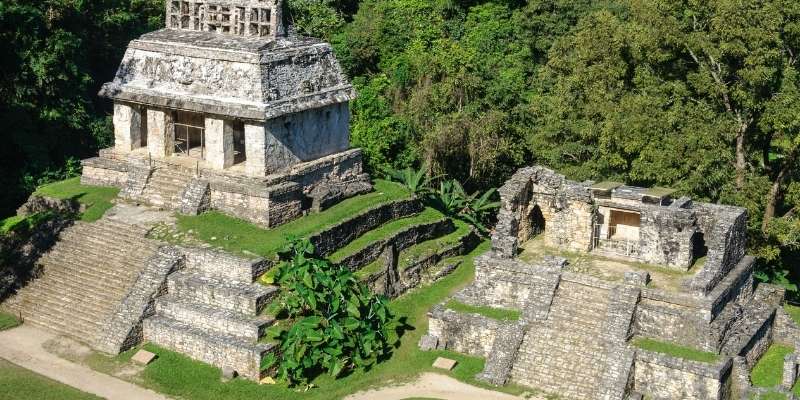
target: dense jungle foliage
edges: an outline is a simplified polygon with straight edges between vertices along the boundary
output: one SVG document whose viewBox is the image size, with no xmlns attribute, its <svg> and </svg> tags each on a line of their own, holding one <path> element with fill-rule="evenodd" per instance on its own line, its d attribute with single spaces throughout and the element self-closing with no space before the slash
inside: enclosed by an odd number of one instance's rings
<svg viewBox="0 0 800 400">
<path fill-rule="evenodd" d="M 429 173 L 459 180 L 468 192 L 500 185 L 517 167 L 534 163 L 550 166 L 575 179 L 614 179 L 632 184 L 670 186 L 698 200 L 744 205 L 750 212 L 751 252 L 759 257 L 762 278 L 786 284 L 796 279 L 800 249 L 800 111 L 800 3 L 795 0 L 681 0 L 494 0 L 288 0 L 286 16 L 298 33 L 330 40 L 361 96 L 352 105 L 352 144 L 364 148 L 370 170 L 377 173 L 393 168 L 428 166 Z M 0 116 L 4 124 L 4 145 L 0 147 L 1 208 L 8 215 L 38 183 L 75 173 L 66 160 L 83 157 L 110 143 L 110 103 L 95 96 L 100 84 L 111 79 L 129 39 L 162 25 L 162 0 L 11 0 L 0 3 L 2 83 L 0 87 Z"/>
</svg>

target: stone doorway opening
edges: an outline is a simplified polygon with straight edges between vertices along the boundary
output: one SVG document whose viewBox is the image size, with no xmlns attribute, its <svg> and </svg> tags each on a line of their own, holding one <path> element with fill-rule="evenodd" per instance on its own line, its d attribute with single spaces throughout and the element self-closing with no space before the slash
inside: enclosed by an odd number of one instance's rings
<svg viewBox="0 0 800 400">
<path fill-rule="evenodd" d="M 531 210 L 528 217 L 529 226 L 530 231 L 529 238 L 533 238 L 545 232 L 546 226 L 546 221 L 539 205 L 537 203 Z"/>
<path fill-rule="evenodd" d="M 246 160 L 246 146 L 244 130 L 244 123 L 241 121 L 232 121 L 233 142 L 234 158 L 233 163 L 234 165 L 244 163 Z"/>
<path fill-rule="evenodd" d="M 204 118 L 203 114 L 184 111 L 178 111 L 175 113 L 174 128 L 174 135 L 175 139 L 174 154 L 177 155 L 190 157 L 205 160 L 205 129 Z"/>
</svg>

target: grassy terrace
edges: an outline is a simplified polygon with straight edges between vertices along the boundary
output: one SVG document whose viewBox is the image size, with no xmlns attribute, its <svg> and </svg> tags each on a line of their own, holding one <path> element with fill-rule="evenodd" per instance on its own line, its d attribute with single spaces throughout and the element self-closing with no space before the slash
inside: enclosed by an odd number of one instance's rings
<svg viewBox="0 0 800 400">
<path fill-rule="evenodd" d="M 719 356 L 714 353 L 706 352 L 691 348 L 678 345 L 671 343 L 659 341 L 648 338 L 636 338 L 633 342 L 634 345 L 645 350 L 666 354 L 671 356 L 688 360 L 709 363 L 713 363 L 719 361 Z"/>
<path fill-rule="evenodd" d="M 33 193 L 44 196 L 61 199 L 73 199 L 86 206 L 85 212 L 81 215 L 80 219 L 89 222 L 95 221 L 101 218 L 105 212 L 114 205 L 110 202 L 118 195 L 119 189 L 111 187 L 88 186 L 80 184 L 80 178 L 77 177 L 41 186 Z"/>
<path fill-rule="evenodd" d="M 463 313 L 476 313 L 491 319 L 507 321 L 514 321 L 519 320 L 521 313 L 517 310 L 499 308 L 483 306 L 475 306 L 462 303 L 455 300 L 451 300 L 446 304 L 446 308 Z"/>
<path fill-rule="evenodd" d="M 795 322 L 796 323 L 800 325 L 800 306 L 791 305 L 789 304 L 784 304 L 784 309 Z"/>
<path fill-rule="evenodd" d="M 456 229 L 451 233 L 441 237 L 423 242 L 403 250 L 399 254 L 399 265 L 400 269 L 405 269 L 415 262 L 440 250 L 448 246 L 458 243 L 461 238 L 470 232 L 470 225 L 462 221 L 454 219 L 453 222 Z M 355 272 L 356 277 L 363 279 L 381 270 L 384 266 L 381 260 L 379 259 L 364 266 Z"/>
<path fill-rule="evenodd" d="M 435 239 L 423 242 L 402 251 L 399 255 L 399 264 L 401 268 L 407 267 L 415 262 L 431 255 L 445 248 L 456 244 L 460 242 L 461 238 L 469 234 L 471 228 L 470 225 L 460 220 L 454 219 L 455 230 L 449 234 Z"/>
<path fill-rule="evenodd" d="M 779 385 L 782 379 L 784 357 L 794 351 L 794 347 L 778 344 L 773 344 L 758 361 L 751 372 L 751 380 L 754 386 L 763 387 L 773 387 Z"/>
<path fill-rule="evenodd" d="M 98 400 L 101 398 L 78 390 L 45 377 L 23 368 L 17 366 L 4 360 L 0 359 L 0 399 L 47 399 L 70 400 Z"/>
<path fill-rule="evenodd" d="M 325 229 L 380 204 L 410 197 L 410 193 L 400 185 L 382 180 L 375 180 L 373 192 L 345 200 L 324 211 L 306 216 L 269 230 L 261 228 L 246 221 L 228 216 L 218 212 L 209 212 L 196 216 L 178 216 L 178 229 L 184 232 L 192 231 L 193 236 L 201 240 L 232 252 L 243 253 L 251 253 L 269 258 L 273 256 L 285 245 L 287 236 L 304 237 Z"/>
<path fill-rule="evenodd" d="M 386 223 L 366 233 L 335 252 L 328 257 L 332 262 L 338 262 L 362 249 L 372 243 L 389 238 L 398 233 L 412 226 L 437 222 L 446 218 L 442 213 L 432 208 L 425 208 L 421 213 L 408 217 L 394 220 Z"/>
<path fill-rule="evenodd" d="M 273 385 L 259 385 L 239 379 L 226 383 L 221 382 L 219 369 L 192 360 L 179 354 L 150 345 L 144 346 L 160 356 L 138 375 L 128 378 L 140 384 L 170 396 L 200 400 L 299 399 L 303 400 L 330 399 L 342 398 L 349 394 L 372 387 L 384 386 L 388 383 L 407 382 L 422 372 L 435 371 L 448 374 L 460 380 L 483 387 L 489 387 L 475 380 L 474 376 L 483 369 L 485 360 L 446 351 L 422 352 L 417 345 L 419 339 L 427 330 L 427 319 L 426 314 L 430 307 L 441 302 L 473 279 L 474 271 L 473 258 L 489 249 L 489 243 L 485 242 L 464 258 L 464 262 L 453 273 L 430 285 L 418 288 L 412 296 L 405 296 L 390 302 L 390 307 L 399 320 L 393 332 L 395 347 L 393 354 L 366 372 L 357 371 L 336 380 L 324 374 L 313 381 L 315 387 L 305 391 L 300 388 L 289 388 L 281 383 Z M 451 372 L 442 372 L 431 367 L 437 356 L 445 356 L 457 360 L 458 364 Z M 95 367 L 102 370 L 113 364 L 122 365 L 129 359 L 132 352 L 130 351 L 114 358 L 106 358 L 104 362 L 94 362 Z M 515 386 L 491 388 L 517 394 L 532 390 Z M 106 367 L 97 367 L 103 363 Z"/>
</svg>

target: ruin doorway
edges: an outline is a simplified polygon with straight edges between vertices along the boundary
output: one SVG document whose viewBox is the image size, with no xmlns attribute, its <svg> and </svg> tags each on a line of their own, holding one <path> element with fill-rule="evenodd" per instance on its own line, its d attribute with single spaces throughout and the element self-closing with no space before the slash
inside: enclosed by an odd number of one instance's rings
<svg viewBox="0 0 800 400">
<path fill-rule="evenodd" d="M 200 159 L 205 159 L 205 122 L 203 114 L 178 110 L 175 114 L 174 124 L 174 154 L 184 156 Z"/>
<path fill-rule="evenodd" d="M 608 229 L 608 239 L 620 241 L 639 241 L 639 232 L 641 221 L 641 217 L 639 213 L 619 210 L 610 210 L 609 224 Z"/>
<path fill-rule="evenodd" d="M 244 123 L 241 121 L 233 121 L 232 125 L 233 135 L 234 165 L 242 163 L 246 161 L 246 146 L 244 130 Z"/>
<path fill-rule="evenodd" d="M 708 248 L 705 241 L 703 232 L 698 231 L 693 234 L 691 239 L 692 247 L 692 263 L 693 265 L 700 259 L 706 256 L 708 252 Z"/>
<path fill-rule="evenodd" d="M 528 221 L 529 221 L 530 231 L 529 238 L 533 238 L 541 234 L 545 231 L 546 225 L 546 221 L 539 205 L 537 203 L 532 209 L 529 214 Z"/>
</svg>

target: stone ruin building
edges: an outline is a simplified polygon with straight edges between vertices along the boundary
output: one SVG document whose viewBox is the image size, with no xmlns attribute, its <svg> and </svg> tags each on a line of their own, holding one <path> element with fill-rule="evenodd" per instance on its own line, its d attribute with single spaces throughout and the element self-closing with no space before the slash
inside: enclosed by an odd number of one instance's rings
<svg viewBox="0 0 800 400">
<path fill-rule="evenodd" d="M 754 258 L 745 254 L 747 215 L 743 208 L 695 202 L 685 196 L 674 200 L 669 189 L 632 187 L 613 182 L 577 183 L 541 166 L 520 169 L 500 190 L 502 204 L 490 251 L 475 260 L 475 280 L 451 299 L 431 309 L 429 332 L 419 343 L 423 349 L 446 349 L 486 358 L 485 369 L 477 378 L 496 385 L 512 382 L 543 390 L 568 399 L 614 399 L 635 398 L 666 399 L 729 399 L 750 398 L 749 371 L 773 340 L 800 345 L 800 331 L 781 307 L 784 295 L 781 288 L 753 282 Z M 720 355 L 717 362 L 701 363 L 635 347 L 637 338 L 650 338 Z M 447 303 L 453 302 L 519 311 L 519 320 L 501 320 L 449 308 Z M 791 388 L 796 378 L 796 355 L 787 358 L 784 374 L 784 387 Z"/>
<path fill-rule="evenodd" d="M 166 28 L 145 34 L 130 43 L 113 81 L 105 84 L 99 94 L 114 101 L 114 147 L 100 151 L 99 157 L 84 160 L 82 183 L 119 186 L 125 198 L 193 215 L 212 208 L 271 228 L 292 219 L 311 208 L 318 210 L 346 197 L 371 190 L 367 175 L 362 174 L 360 149 L 350 149 L 348 103 L 356 95 L 334 56 L 331 45 L 314 39 L 285 36 L 279 0 L 166 0 Z"/>
<path fill-rule="evenodd" d="M 275 344 L 259 341 L 275 319 L 263 312 L 279 288 L 254 282 L 275 260 L 250 258 L 201 247 L 172 245 L 148 237 L 155 224 L 171 218 L 172 210 L 190 215 L 213 209 L 271 228 L 308 212 L 321 210 L 347 197 L 373 190 L 367 175 L 362 172 L 361 150 L 350 148 L 348 102 L 356 96 L 327 42 L 284 34 L 280 0 L 166 0 L 166 27 L 131 41 L 113 81 L 105 84 L 99 94 L 114 101 L 114 147 L 101 150 L 98 157 L 83 160 L 82 184 L 120 187 L 120 201 L 97 222 L 63 221 L 38 237 L 31 256 L 33 276 L 15 288 L 1 306 L 31 324 L 77 339 L 95 349 L 115 355 L 147 340 L 256 382 L 265 375 L 259 363 L 267 353 L 275 351 Z M 73 214 L 81 211 L 79 202 L 33 196 L 18 212 L 22 215 L 55 209 Z"/>
</svg>

